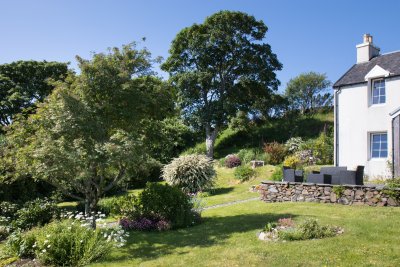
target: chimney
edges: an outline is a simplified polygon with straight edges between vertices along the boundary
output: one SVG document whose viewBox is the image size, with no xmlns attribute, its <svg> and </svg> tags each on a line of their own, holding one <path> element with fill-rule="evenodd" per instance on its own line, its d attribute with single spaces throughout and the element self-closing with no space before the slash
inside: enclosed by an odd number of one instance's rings
<svg viewBox="0 0 400 267">
<path fill-rule="evenodd" d="M 379 55 L 380 49 L 373 44 L 373 37 L 369 34 L 364 34 L 363 37 L 363 43 L 356 46 L 357 50 L 357 64 L 367 62 L 374 57 Z"/>
</svg>

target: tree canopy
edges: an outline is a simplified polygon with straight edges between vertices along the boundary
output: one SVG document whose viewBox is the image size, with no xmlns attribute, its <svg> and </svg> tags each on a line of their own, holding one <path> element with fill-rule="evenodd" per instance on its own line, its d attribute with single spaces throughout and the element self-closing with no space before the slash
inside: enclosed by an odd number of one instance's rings
<svg viewBox="0 0 400 267">
<path fill-rule="evenodd" d="M 209 17 L 201 24 L 195 24 L 180 31 L 173 41 L 170 50 L 170 55 L 161 68 L 170 73 L 171 81 L 178 89 L 178 96 L 185 118 L 192 126 L 206 130 L 207 155 L 212 157 L 214 142 L 219 130 L 226 124 L 230 116 L 234 116 L 239 110 L 248 111 L 254 108 L 254 103 L 262 99 L 269 99 L 273 91 L 277 90 L 279 83 L 276 77 L 275 71 L 280 70 L 282 66 L 268 44 L 263 42 L 268 28 L 263 21 L 258 21 L 254 17 L 241 12 L 221 11 Z"/>
<path fill-rule="evenodd" d="M 63 80 L 67 74 L 68 68 L 66 63 L 41 61 L 43 62 L 33 61 L 17 61 L 12 63 L 0 65 L 0 126 L 5 126 L 10 124 L 15 116 L 24 110 L 35 106 L 35 103 L 43 101 L 51 92 L 54 87 L 49 81 Z"/>
<path fill-rule="evenodd" d="M 42 103 L 38 105 L 37 112 L 26 119 L 22 118 L 13 123 L 7 135 L 9 143 L 9 163 L 15 166 L 17 172 L 21 174 L 30 173 L 37 179 L 42 179 L 57 187 L 63 192 L 75 198 L 86 202 L 86 212 L 95 209 L 100 196 L 127 177 L 147 156 L 146 149 L 143 149 L 144 125 L 148 120 L 163 120 L 173 109 L 172 93 L 168 85 L 154 76 L 151 69 L 153 61 L 150 54 L 146 49 L 138 50 L 134 44 L 125 46 L 121 49 L 115 48 L 106 54 L 94 54 L 92 60 L 84 60 L 78 57 L 79 67 L 81 71 L 79 75 L 70 73 L 65 81 L 58 81 L 51 95 Z"/>
<path fill-rule="evenodd" d="M 285 94 L 289 101 L 289 103 L 292 109 L 300 110 L 303 113 L 314 110 L 321 107 L 330 106 L 332 103 L 332 94 L 327 90 L 331 83 L 327 78 L 325 74 L 322 74 L 314 72 L 309 72 L 307 73 L 303 73 L 289 81 L 285 90 Z"/>
</svg>

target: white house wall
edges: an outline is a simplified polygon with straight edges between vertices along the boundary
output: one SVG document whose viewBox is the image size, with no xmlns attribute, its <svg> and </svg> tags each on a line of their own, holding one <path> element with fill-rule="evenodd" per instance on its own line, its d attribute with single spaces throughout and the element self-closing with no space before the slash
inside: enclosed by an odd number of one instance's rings
<svg viewBox="0 0 400 267">
<path fill-rule="evenodd" d="M 400 106 L 400 78 L 387 78 L 385 83 L 386 97 L 386 104 L 370 105 L 369 96 L 370 89 L 367 83 L 353 86 L 348 86 L 341 88 L 337 96 L 338 104 L 338 130 L 337 136 L 338 140 L 338 165 L 353 168 L 358 165 L 365 165 L 365 173 L 370 179 L 390 177 L 391 172 L 388 166 L 388 160 L 391 160 L 392 142 L 392 119 L 389 113 Z M 388 158 L 384 159 L 370 159 L 370 134 L 375 132 L 387 132 L 388 142 Z"/>
</svg>

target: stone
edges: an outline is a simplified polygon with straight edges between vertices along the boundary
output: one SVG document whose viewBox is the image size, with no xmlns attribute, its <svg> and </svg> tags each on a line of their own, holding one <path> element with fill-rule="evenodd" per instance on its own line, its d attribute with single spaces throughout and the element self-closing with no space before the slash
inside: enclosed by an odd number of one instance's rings
<svg viewBox="0 0 400 267">
<path fill-rule="evenodd" d="M 337 199 L 337 198 L 336 194 L 332 192 L 330 195 L 330 201 L 334 203 L 336 203 Z"/>
<path fill-rule="evenodd" d="M 389 199 L 388 197 L 387 204 L 390 206 L 396 206 L 399 204 L 394 199 L 390 197 Z"/>
<path fill-rule="evenodd" d="M 345 205 L 348 205 L 350 203 L 348 199 L 345 197 L 341 197 L 340 199 L 339 197 L 338 203 Z"/>
<path fill-rule="evenodd" d="M 303 196 L 304 195 L 308 195 L 309 192 L 305 189 L 302 191 Z"/>
<path fill-rule="evenodd" d="M 364 202 L 356 201 L 357 202 L 353 202 L 352 205 L 356 206 L 360 206 L 364 205 Z"/>
<path fill-rule="evenodd" d="M 373 197 L 373 192 L 369 191 L 365 194 L 365 196 L 368 200 L 369 199 Z"/>
<path fill-rule="evenodd" d="M 303 197 L 305 196 L 299 195 L 297 199 L 298 202 L 304 202 L 305 198 Z"/>
<path fill-rule="evenodd" d="M 352 190 L 348 189 L 347 189 L 345 190 L 344 191 L 344 195 L 349 196 L 351 195 Z"/>
<path fill-rule="evenodd" d="M 324 190 L 324 192 L 331 192 L 332 190 L 332 188 L 330 187 L 325 187 Z"/>
<path fill-rule="evenodd" d="M 375 197 L 373 198 L 372 198 L 371 202 L 374 203 L 378 203 L 379 201 L 379 199 Z"/>
<path fill-rule="evenodd" d="M 381 202 L 377 203 L 377 206 L 382 207 L 386 205 L 386 202 Z"/>
<path fill-rule="evenodd" d="M 361 190 L 356 190 L 355 195 L 356 196 L 360 196 L 364 195 L 364 192 Z"/>
<path fill-rule="evenodd" d="M 272 187 L 272 185 L 268 190 L 269 192 L 274 193 L 278 193 L 278 191 L 276 187 Z"/>
</svg>

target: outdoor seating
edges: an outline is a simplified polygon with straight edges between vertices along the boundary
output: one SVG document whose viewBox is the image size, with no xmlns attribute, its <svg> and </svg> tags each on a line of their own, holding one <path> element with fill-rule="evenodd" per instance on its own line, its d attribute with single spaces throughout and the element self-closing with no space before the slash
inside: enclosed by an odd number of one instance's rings
<svg viewBox="0 0 400 267">
<path fill-rule="evenodd" d="M 302 170 L 296 170 L 286 166 L 283 166 L 283 181 L 288 182 L 303 182 L 304 180 L 304 175 Z"/>
<path fill-rule="evenodd" d="M 347 167 L 322 167 L 320 172 L 313 171 L 313 173 L 309 174 L 307 178 L 307 182 L 312 183 L 330 184 L 339 185 L 344 184 L 359 185 L 363 185 L 363 180 L 364 166 L 357 166 L 356 171 L 351 171 L 347 170 Z"/>
</svg>

